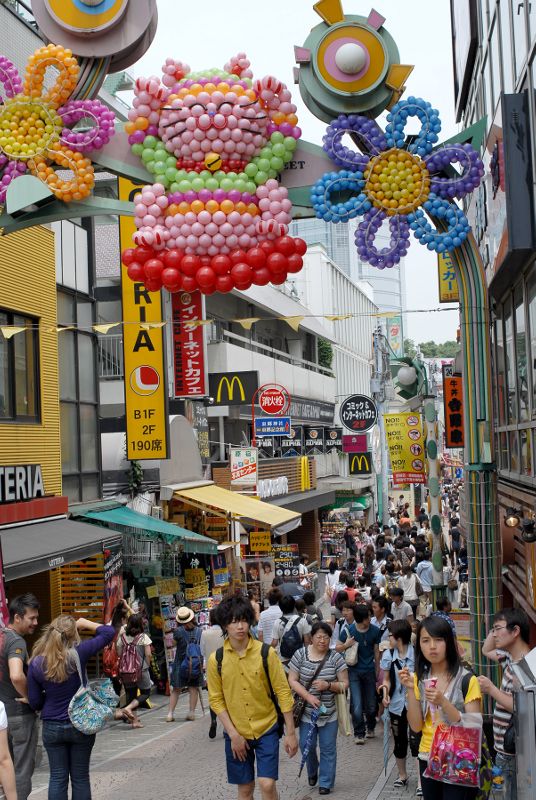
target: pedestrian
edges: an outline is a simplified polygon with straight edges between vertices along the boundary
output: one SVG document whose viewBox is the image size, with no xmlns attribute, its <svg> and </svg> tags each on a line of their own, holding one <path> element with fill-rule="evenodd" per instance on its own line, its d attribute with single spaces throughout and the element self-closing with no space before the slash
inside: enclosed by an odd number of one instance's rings
<svg viewBox="0 0 536 800">
<path fill-rule="evenodd" d="M 295 651 L 301 647 L 310 643 L 310 637 L 311 627 L 305 618 L 296 613 L 295 606 L 295 600 L 291 595 L 286 595 L 281 598 L 279 605 L 282 613 L 280 620 L 275 622 L 272 634 L 272 647 L 276 648 L 284 667 L 287 666 Z"/>
<path fill-rule="evenodd" d="M 409 603 L 405 601 L 403 589 L 396 587 L 391 592 L 392 603 L 391 608 L 391 615 L 394 620 L 406 620 L 410 625 L 413 625 L 414 621 L 413 609 Z"/>
<path fill-rule="evenodd" d="M 336 561 L 332 560 L 329 564 L 328 568 L 328 572 L 325 577 L 325 592 L 330 602 L 334 588 L 339 582 L 340 570 Z"/>
<path fill-rule="evenodd" d="M 256 638 L 258 637 L 258 623 L 261 611 L 261 607 L 259 602 L 257 601 L 255 593 L 251 588 L 247 592 L 247 596 L 251 603 L 255 613 L 255 623 L 251 630 L 251 634 Z"/>
<path fill-rule="evenodd" d="M 415 571 L 420 581 L 423 590 L 423 594 L 421 597 L 421 602 L 429 603 L 430 601 L 433 582 L 433 566 L 431 560 L 431 551 L 427 548 L 423 554 L 422 558 L 416 565 Z"/>
<path fill-rule="evenodd" d="M 297 651 L 291 660 L 289 667 L 289 683 L 292 690 L 307 702 L 299 727 L 300 748 L 302 752 L 310 745 L 306 762 L 309 786 L 319 785 L 319 794 L 324 795 L 330 794 L 335 784 L 337 749 L 338 720 L 335 695 L 345 693 L 348 687 L 348 669 L 343 657 L 339 653 L 329 649 L 332 632 L 331 626 L 324 622 L 316 622 L 312 628 L 310 645 Z M 319 709 L 320 713 L 315 724 L 311 722 L 311 713 L 314 709 Z M 319 746 L 319 757 L 317 753 L 317 741 Z"/>
<path fill-rule="evenodd" d="M 345 590 L 347 594 L 350 601 L 355 602 L 357 597 L 359 599 L 359 591 L 355 587 L 355 579 L 352 574 L 347 573 L 345 581 Z"/>
<path fill-rule="evenodd" d="M 292 711 L 293 699 L 284 671 L 273 648 L 252 638 L 248 632 L 254 621 L 254 613 L 248 599 L 236 595 L 222 601 L 218 608 L 218 619 L 225 637 L 224 645 L 209 657 L 207 674 L 210 706 L 224 727 L 225 751 L 228 782 L 238 786 L 238 800 L 253 800 L 255 784 L 255 761 L 262 800 L 277 800 L 277 787 L 279 761 L 280 715 L 284 718 L 284 749 L 291 758 L 296 754 L 298 747 Z"/>
<path fill-rule="evenodd" d="M 173 633 L 173 637 L 176 643 L 176 650 L 170 678 L 172 689 L 169 700 L 169 707 L 166 722 L 174 722 L 174 712 L 180 695 L 183 689 L 187 689 L 189 696 L 189 710 L 185 720 L 195 720 L 195 711 L 198 699 L 204 680 L 202 665 L 202 656 L 200 647 L 201 631 L 196 624 L 194 611 L 184 605 L 176 610 L 176 619 L 178 626 Z M 252 625 L 256 624 L 254 619 Z"/>
<path fill-rule="evenodd" d="M 388 629 L 388 625 L 392 618 L 390 614 L 391 602 L 384 596 L 382 595 L 372 600 L 372 610 L 373 616 L 371 620 L 371 624 L 379 629 L 381 633 L 381 641 L 387 641 L 389 634 Z"/>
<path fill-rule="evenodd" d="M 355 529 L 353 525 L 347 525 L 344 535 L 344 539 L 346 548 L 346 557 L 357 557 L 357 546 L 355 538 Z"/>
<path fill-rule="evenodd" d="M 439 724 L 459 725 L 464 713 L 481 714 L 481 692 L 477 678 L 464 668 L 461 662 L 452 628 L 448 621 L 438 616 L 430 616 L 418 624 L 415 651 L 415 674 L 406 667 L 399 671 L 399 680 L 407 691 L 408 722 L 413 731 L 422 733 L 419 749 L 419 767 L 424 800 L 474 800 L 480 789 L 444 783 L 424 776 L 435 731 Z M 435 678 L 435 687 L 426 686 L 426 680 Z"/>
<path fill-rule="evenodd" d="M 309 571 L 308 566 L 310 560 L 308 554 L 301 554 L 299 561 L 299 581 L 301 586 L 305 589 L 311 589 L 311 582 L 315 575 L 314 573 Z"/>
<path fill-rule="evenodd" d="M 0 791 L 3 791 L 3 797 L 7 800 L 17 800 L 16 780 L 14 768 L 9 748 L 7 731 L 8 727 L 8 722 L 4 704 L 0 702 Z"/>
<path fill-rule="evenodd" d="M 212 608 L 209 613 L 209 622 L 210 626 L 202 631 L 201 635 L 200 646 L 204 661 L 205 669 L 207 668 L 209 657 L 213 653 L 224 644 L 224 638 L 222 629 L 218 621 L 217 612 L 217 608 Z M 217 732 L 217 718 L 215 713 L 210 707 L 210 712 L 211 722 L 209 730 L 209 739 L 215 739 Z"/>
<path fill-rule="evenodd" d="M 267 596 L 269 607 L 260 613 L 257 631 L 257 637 L 259 641 L 271 644 L 273 631 L 275 622 L 279 620 L 282 614 L 279 603 L 283 596 L 279 589 L 272 587 Z"/>
<path fill-rule="evenodd" d="M 382 636 L 379 628 L 370 624 L 370 614 L 367 606 L 347 602 L 342 605 L 345 622 L 340 632 L 336 650 L 342 653 L 356 643 L 358 644 L 357 655 L 357 662 L 349 667 L 350 701 L 354 732 L 354 742 L 359 745 L 365 745 L 365 738 L 374 738 L 376 722 L 376 683 L 379 671 L 379 644 Z"/>
<path fill-rule="evenodd" d="M 413 674 L 415 667 L 415 658 L 414 649 L 411 644 L 412 628 L 407 620 L 402 619 L 389 622 L 389 648 L 383 651 L 380 665 L 384 673 L 383 686 L 383 706 L 388 708 L 394 742 L 394 755 L 397 763 L 398 777 L 394 782 L 394 787 L 406 787 L 408 783 L 406 763 L 409 739 L 406 702 L 407 691 L 400 681 L 398 672 L 405 667 Z"/>
<path fill-rule="evenodd" d="M 482 692 L 491 696 L 495 702 L 493 721 L 494 743 L 496 754 L 495 765 L 501 768 L 504 781 L 504 796 L 510 800 L 517 800 L 517 776 L 515 752 L 507 752 L 512 749 L 505 742 L 505 735 L 513 724 L 514 705 L 513 700 L 514 688 L 512 666 L 526 656 L 531 649 L 529 642 L 530 632 L 530 624 L 526 613 L 521 609 L 506 608 L 494 615 L 492 626 L 481 651 L 487 658 L 500 664 L 502 671 L 502 679 L 500 688 L 496 687 L 490 679 L 484 676 L 478 678 Z M 508 732 L 514 735 L 515 727 Z"/>
<path fill-rule="evenodd" d="M 417 576 L 410 565 L 402 567 L 402 573 L 398 580 L 397 586 L 403 590 L 404 594 L 404 599 L 408 602 L 412 609 L 413 616 L 416 621 L 417 617 L 417 611 L 419 604 L 419 596 L 424 592 Z"/>
<path fill-rule="evenodd" d="M 339 639 L 340 626 L 344 623 L 344 618 L 342 614 L 342 606 L 344 602 L 348 601 L 348 595 L 346 591 L 338 592 L 333 605 L 330 609 L 331 616 L 330 620 L 333 633 L 331 644 L 330 647 L 334 649 Z"/>
<path fill-rule="evenodd" d="M 315 595 L 313 591 L 308 591 L 302 596 L 306 606 L 307 620 L 312 625 L 316 622 L 323 620 L 323 614 L 315 599 Z"/>
<path fill-rule="evenodd" d="M 461 531 L 459 527 L 459 519 L 455 517 L 450 520 L 449 539 L 450 555 L 452 567 L 454 568 L 458 566 L 459 553 L 461 548 L 463 539 Z"/>
<path fill-rule="evenodd" d="M 83 733 L 73 726 L 69 718 L 69 705 L 81 684 L 73 649 L 78 655 L 82 675 L 86 674 L 87 662 L 113 640 L 115 633 L 113 626 L 99 624 L 83 618 L 76 619 L 66 614 L 57 617 L 46 627 L 34 646 L 28 672 L 28 698 L 31 709 L 41 712 L 43 744 L 48 756 L 50 774 L 48 793 L 48 800 L 67 800 L 70 779 L 72 795 L 76 800 L 91 800 L 91 792 L 89 774 L 90 759 L 96 735 Z M 93 633 L 92 638 L 80 640 L 80 631 Z M 128 717 L 128 712 L 117 709 L 116 717 Z"/>
<path fill-rule="evenodd" d="M 132 614 L 117 638 L 116 645 L 119 658 L 119 678 L 123 682 L 127 704 L 124 709 L 132 714 L 132 728 L 142 728 L 143 726 L 136 713 L 137 708 L 149 699 L 151 687 L 150 668 L 152 657 L 152 642 L 150 638 L 144 631 L 144 621 L 141 614 Z M 130 668 L 132 663 L 136 663 L 138 675 L 135 684 L 125 680 L 125 675 L 121 667 L 128 663 Z"/>
<path fill-rule="evenodd" d="M 9 605 L 9 621 L 7 626 L 0 634 L 0 701 L 4 704 L 8 723 L 8 737 L 9 747 L 12 754 L 17 786 L 17 796 L 19 800 L 27 800 L 32 790 L 32 776 L 34 771 L 38 736 L 37 718 L 35 712 L 28 704 L 27 675 L 28 654 L 25 637 L 33 634 L 37 627 L 40 604 L 35 595 L 28 593 L 13 598 Z"/>
</svg>

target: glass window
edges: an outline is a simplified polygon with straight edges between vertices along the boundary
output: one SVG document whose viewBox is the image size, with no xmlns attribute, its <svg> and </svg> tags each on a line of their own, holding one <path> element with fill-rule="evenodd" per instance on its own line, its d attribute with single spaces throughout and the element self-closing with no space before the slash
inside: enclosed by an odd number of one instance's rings
<svg viewBox="0 0 536 800">
<path fill-rule="evenodd" d="M 25 329 L 7 338 L 0 333 L 0 419 L 34 422 L 38 420 L 39 414 L 38 329 L 39 323 L 37 319 L 1 311 L 0 316 L 0 325 L 15 326 Z"/>
<path fill-rule="evenodd" d="M 500 7 L 501 40 L 502 54 L 503 84 L 505 93 L 511 93 L 513 90 L 513 57 L 511 39 L 511 24 L 510 19 L 511 3 L 507 0 L 501 0 Z"/>
<path fill-rule="evenodd" d="M 500 458 L 500 462 L 502 469 L 508 469 L 509 460 L 508 455 L 508 440 L 506 431 L 499 434 Z"/>
<path fill-rule="evenodd" d="M 62 221 L 62 252 L 63 274 L 63 284 L 69 288 L 76 289 L 75 250 L 75 227 L 71 222 Z"/>
<path fill-rule="evenodd" d="M 61 436 L 62 458 L 62 469 L 64 473 L 79 472 L 79 441 L 78 432 L 77 405 L 69 403 L 61 403 Z"/>
<path fill-rule="evenodd" d="M 74 333 L 70 331 L 58 333 L 59 366 L 60 388 L 60 398 L 63 400 L 77 400 L 76 385 L 75 342 L 76 338 Z"/>
<path fill-rule="evenodd" d="M 527 291 L 528 323 L 529 325 L 528 338 L 530 345 L 530 363 L 532 367 L 532 418 L 536 417 L 536 273 L 533 266 L 533 271 L 527 282 Z"/>
<path fill-rule="evenodd" d="M 498 33 L 498 23 L 496 19 L 490 39 L 489 51 L 491 55 L 492 82 L 493 94 L 493 110 L 496 106 L 501 92 L 501 77 Z"/>
<path fill-rule="evenodd" d="M 525 322 L 525 314 L 523 300 L 523 292 L 522 287 L 518 287 L 515 294 L 515 317 L 516 339 L 516 352 L 517 384 L 519 404 L 519 421 L 529 420 L 529 382 L 527 356 Z"/>
<path fill-rule="evenodd" d="M 532 474 L 532 463 L 531 440 L 531 430 L 521 430 L 521 474 L 529 476 Z"/>
<path fill-rule="evenodd" d="M 80 502 L 80 496 L 79 477 L 75 476 L 65 477 L 65 475 L 62 479 L 62 494 L 67 497 L 69 502 Z"/>
<path fill-rule="evenodd" d="M 512 313 L 511 306 L 505 314 L 505 358 L 507 393 L 507 423 L 510 424 L 517 422 L 516 391 L 515 358 L 514 350 Z"/>
<path fill-rule="evenodd" d="M 15 367 L 15 387 L 16 417 L 36 417 L 37 391 L 36 380 L 37 376 L 36 369 L 35 336 L 32 328 L 27 328 L 26 331 L 13 337 L 13 344 Z M 14 316 L 13 325 L 24 326 L 28 321 L 21 317 Z"/>
<path fill-rule="evenodd" d="M 504 346 L 503 327 L 502 319 L 498 319 L 495 324 L 495 369 L 497 390 L 495 394 L 496 396 L 496 415 L 499 426 L 505 425 L 506 419 L 506 379 L 504 361 Z"/>
<path fill-rule="evenodd" d="M 488 0 L 480 0 L 480 18 L 482 29 L 483 37 L 486 36 L 489 24 Z"/>
<path fill-rule="evenodd" d="M 511 472 L 519 473 L 520 469 L 519 452 L 519 436 L 518 431 L 510 431 L 509 435 L 510 449 L 510 465 L 509 467 Z"/>
<path fill-rule="evenodd" d="M 96 401 L 96 381 L 94 361 L 94 351 L 93 338 L 90 336 L 79 334 L 77 338 L 78 339 L 79 379 L 79 396 L 81 401 Z"/>
<path fill-rule="evenodd" d="M 492 100 L 491 93 L 490 61 L 489 57 L 486 57 L 483 67 L 482 74 L 482 83 L 484 94 L 484 103 L 485 107 L 484 112 L 490 119 L 493 118 Z"/>
<path fill-rule="evenodd" d="M 81 466 L 83 472 L 90 471 L 98 469 L 97 447 L 97 415 L 96 406 L 92 405 L 80 405 L 80 434 Z"/>
<path fill-rule="evenodd" d="M 90 476 L 82 476 L 82 501 L 90 501 L 100 498 L 100 490 L 98 478 L 95 474 Z"/>
<path fill-rule="evenodd" d="M 75 305 L 73 297 L 63 292 L 59 292 L 57 295 L 57 320 L 59 325 L 67 325 L 72 324 L 76 321 L 75 312 Z"/>
<path fill-rule="evenodd" d="M 521 74 L 521 70 L 527 54 L 526 26 L 525 25 L 525 2 L 528 0 L 514 0 L 512 3 L 512 16 L 514 43 L 515 61 L 515 80 L 517 81 Z"/>
<path fill-rule="evenodd" d="M 12 394 L 10 388 L 9 347 L 9 341 L 0 334 L 0 418 L 10 418 L 12 415 Z M 0 313 L 0 325 L 7 325 L 8 316 L 4 313 Z"/>
<path fill-rule="evenodd" d="M 536 4 L 534 0 L 530 0 L 528 8 L 529 8 L 529 42 L 532 43 L 536 37 Z"/>
</svg>

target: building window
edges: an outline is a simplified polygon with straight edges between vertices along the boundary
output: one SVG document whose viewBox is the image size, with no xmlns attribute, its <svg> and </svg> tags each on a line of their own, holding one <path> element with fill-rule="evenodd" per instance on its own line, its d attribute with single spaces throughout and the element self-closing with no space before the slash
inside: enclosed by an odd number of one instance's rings
<svg viewBox="0 0 536 800">
<path fill-rule="evenodd" d="M 532 366 L 532 419 L 536 418 L 536 273 L 533 272 L 527 283 L 528 324 L 529 324 L 528 338 L 530 347 L 530 363 Z"/>
<path fill-rule="evenodd" d="M 507 388 L 507 423 L 510 424 L 517 422 L 516 385 L 513 322 L 511 307 L 510 301 L 508 304 L 509 308 L 505 313 L 505 349 Z"/>
<path fill-rule="evenodd" d="M 0 421 L 14 421 L 26 423 L 39 422 L 40 410 L 39 405 L 39 378 L 38 333 L 39 319 L 24 316 L 0 309 L 0 326 L 17 326 L 25 329 L 8 339 L 0 334 Z"/>
<path fill-rule="evenodd" d="M 514 43 L 515 61 L 515 79 L 516 83 L 520 76 L 527 54 L 527 43 L 525 17 L 525 6 L 528 0 L 516 0 L 512 5 L 512 16 Z"/>
<path fill-rule="evenodd" d="M 500 7 L 501 49 L 502 47 L 502 61 L 504 88 L 505 93 L 511 93 L 513 90 L 513 56 L 511 40 L 510 4 L 509 0 L 501 0 Z"/>
<path fill-rule="evenodd" d="M 527 357 L 527 350 L 525 324 L 525 311 L 523 301 L 523 289 L 520 285 L 516 290 L 514 300 L 516 351 L 517 387 L 518 393 L 519 407 L 518 412 L 520 421 L 525 421 L 529 419 L 529 381 Z"/>
</svg>

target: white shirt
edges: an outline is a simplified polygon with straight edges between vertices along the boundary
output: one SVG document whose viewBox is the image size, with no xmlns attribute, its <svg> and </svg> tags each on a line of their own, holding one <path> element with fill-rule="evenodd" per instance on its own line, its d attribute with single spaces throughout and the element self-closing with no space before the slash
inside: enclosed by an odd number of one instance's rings
<svg viewBox="0 0 536 800">
<path fill-rule="evenodd" d="M 200 642 L 200 648 L 206 664 L 210 655 L 220 647 L 223 647 L 224 641 L 223 633 L 221 627 L 218 625 L 214 625 L 202 631 Z"/>
<path fill-rule="evenodd" d="M 402 620 L 407 619 L 408 616 L 413 615 L 413 611 L 409 603 L 404 600 L 398 605 L 394 602 L 392 603 L 391 610 L 391 614 L 394 620 Z"/>
<path fill-rule="evenodd" d="M 278 640 L 277 649 L 278 655 L 280 655 L 280 651 L 279 644 L 284 635 L 292 626 L 295 622 L 296 618 L 298 618 L 298 614 L 294 613 L 284 617 L 287 621 L 286 625 L 282 619 L 277 621 L 274 625 L 272 635 L 272 639 Z M 311 628 L 305 617 L 300 617 L 296 625 L 303 641 L 304 636 L 310 634 Z M 282 658 L 283 662 L 290 660 Z"/>
<path fill-rule="evenodd" d="M 260 614 L 258 625 L 258 633 L 262 632 L 262 641 L 269 644 L 271 643 L 273 636 L 274 623 L 279 620 L 282 615 L 279 605 L 273 605 L 275 606 L 270 606 Z"/>
</svg>

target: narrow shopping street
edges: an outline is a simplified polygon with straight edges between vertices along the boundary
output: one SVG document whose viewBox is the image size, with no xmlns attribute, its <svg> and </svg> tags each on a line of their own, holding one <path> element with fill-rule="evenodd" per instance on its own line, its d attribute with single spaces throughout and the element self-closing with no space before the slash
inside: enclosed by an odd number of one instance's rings
<svg viewBox="0 0 536 800">
<path fill-rule="evenodd" d="M 223 741 L 220 727 L 215 741 L 208 738 L 208 713 L 204 718 L 199 710 L 195 722 L 183 722 L 186 713 L 185 698 L 179 703 L 176 723 L 165 723 L 166 706 L 157 699 L 154 710 L 141 712 L 144 728 L 136 731 L 118 721 L 98 735 L 92 758 L 91 777 L 93 800 L 145 800 L 152 798 L 202 798 L 206 800 L 234 800 L 237 791 L 226 782 Z M 337 781 L 332 796 L 338 800 L 396 800 L 414 797 L 416 788 L 415 773 L 408 762 L 410 781 L 407 789 L 395 789 L 392 784 L 396 776 L 390 747 L 387 777 L 383 769 L 383 728 L 379 722 L 376 739 L 367 741 L 366 746 L 355 746 L 352 737 L 338 739 Z M 308 787 L 305 769 L 298 780 L 299 754 L 291 760 L 283 753 L 280 758 L 280 772 L 279 791 L 281 800 L 303 800 L 318 796 L 318 789 Z M 48 781 L 48 769 L 45 761 L 35 775 L 31 800 L 45 800 Z"/>
</svg>

